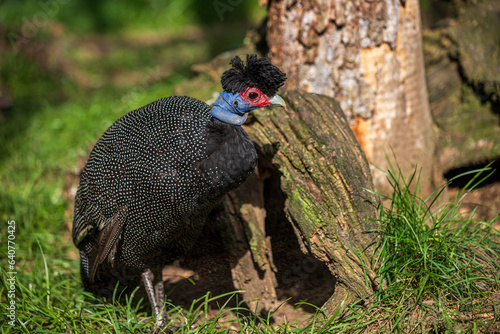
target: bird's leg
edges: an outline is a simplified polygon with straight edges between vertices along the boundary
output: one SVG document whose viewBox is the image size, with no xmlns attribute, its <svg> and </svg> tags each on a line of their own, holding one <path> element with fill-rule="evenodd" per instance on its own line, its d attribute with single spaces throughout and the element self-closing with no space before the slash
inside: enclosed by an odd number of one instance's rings
<svg viewBox="0 0 500 334">
<path fill-rule="evenodd" d="M 158 281 L 154 286 L 155 290 L 155 295 L 157 304 L 160 306 L 160 310 L 158 314 L 157 315 L 157 323 L 161 324 L 162 323 L 166 323 L 167 321 L 166 311 L 164 303 L 165 302 L 164 287 L 163 280 Z"/>
<path fill-rule="evenodd" d="M 166 326 L 168 322 L 166 308 L 164 304 L 165 300 L 164 288 L 164 284 L 162 278 L 162 274 L 160 270 L 157 277 L 161 280 L 154 285 L 156 301 L 161 307 L 160 312 L 157 316 L 157 332 L 167 334 L 175 333 L 179 328 L 175 326 L 169 325 L 171 326 Z"/>
<path fill-rule="evenodd" d="M 163 289 L 163 285 L 162 281 L 160 282 L 162 285 L 160 289 L 158 283 L 153 289 L 153 275 L 150 269 L 146 269 L 142 274 L 142 280 L 145 288 L 154 313 L 156 330 L 157 332 L 161 332 L 165 324 L 166 317 L 164 317 L 162 312 L 164 297 Z"/>
</svg>

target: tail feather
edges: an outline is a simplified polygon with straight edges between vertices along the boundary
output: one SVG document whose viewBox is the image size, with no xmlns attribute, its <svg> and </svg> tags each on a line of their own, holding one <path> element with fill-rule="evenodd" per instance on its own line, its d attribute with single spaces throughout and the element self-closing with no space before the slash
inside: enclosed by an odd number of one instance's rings
<svg viewBox="0 0 500 334">
<path fill-rule="evenodd" d="M 106 266 L 103 270 L 98 270 L 92 281 L 91 276 L 91 269 L 88 256 L 84 251 L 80 251 L 81 264 L 80 271 L 82 282 L 85 290 L 90 292 L 99 297 L 103 297 L 108 300 L 112 300 L 113 296 L 120 296 L 126 288 L 131 291 L 141 284 L 140 276 L 124 268 L 120 268 L 107 266 L 106 260 L 101 266 Z"/>
</svg>

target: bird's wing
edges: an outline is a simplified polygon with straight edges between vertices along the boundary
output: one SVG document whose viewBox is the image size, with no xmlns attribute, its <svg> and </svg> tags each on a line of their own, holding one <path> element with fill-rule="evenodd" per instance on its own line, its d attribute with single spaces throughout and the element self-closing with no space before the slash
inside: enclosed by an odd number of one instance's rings
<svg viewBox="0 0 500 334">
<path fill-rule="evenodd" d="M 115 252 L 116 254 L 117 244 L 121 236 L 122 231 L 125 224 L 128 208 L 121 205 L 118 209 L 115 215 L 109 219 L 109 221 L 104 224 L 104 227 L 100 231 L 97 244 L 96 253 L 91 256 L 93 260 L 90 273 L 91 282 L 93 281 L 99 265 L 107 258 L 109 263 L 113 265 Z"/>
</svg>

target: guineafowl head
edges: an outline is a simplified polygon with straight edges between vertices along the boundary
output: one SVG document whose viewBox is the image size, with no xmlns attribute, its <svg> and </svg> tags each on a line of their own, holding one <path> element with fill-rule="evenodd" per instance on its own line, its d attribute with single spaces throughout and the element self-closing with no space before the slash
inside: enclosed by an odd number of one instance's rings
<svg viewBox="0 0 500 334">
<path fill-rule="evenodd" d="M 246 64 L 237 56 L 231 60 L 232 68 L 223 73 L 221 79 L 221 83 L 224 90 L 219 96 L 215 103 L 211 112 L 212 116 L 224 122 L 235 125 L 240 125 L 245 122 L 249 111 L 267 106 L 285 106 L 285 103 L 281 97 L 276 94 L 277 90 L 283 85 L 286 79 L 286 75 L 264 57 L 259 58 L 256 54 L 247 55 Z"/>
</svg>

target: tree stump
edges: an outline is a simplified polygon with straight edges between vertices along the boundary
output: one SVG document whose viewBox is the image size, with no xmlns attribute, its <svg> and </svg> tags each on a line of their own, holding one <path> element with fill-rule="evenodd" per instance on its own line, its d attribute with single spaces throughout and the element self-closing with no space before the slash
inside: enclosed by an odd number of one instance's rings
<svg viewBox="0 0 500 334">
<path fill-rule="evenodd" d="M 339 102 L 368 160 L 380 169 L 372 167 L 373 182 L 377 191 L 387 195 L 393 192 L 382 171 L 390 168 L 387 155 L 395 166 L 391 152 L 395 153 L 398 165 L 406 177 L 417 168 L 421 178 L 420 189 L 424 198 L 444 182 L 437 162 L 436 141 L 428 100 L 422 51 L 419 2 L 415 0 L 399 1 L 340 0 L 324 1 L 294 0 L 269 1 L 269 13 L 267 38 L 269 49 L 269 59 L 289 77 L 284 89 L 299 89 L 332 97 Z"/>
<path fill-rule="evenodd" d="M 285 206 L 286 217 L 293 226 L 303 252 L 312 254 L 317 259 L 325 264 L 336 278 L 335 292 L 322 308 L 331 315 L 344 301 L 346 305 L 372 293 L 378 284 L 371 264 L 377 235 L 372 232 L 377 227 L 376 197 L 366 189 L 373 189 L 368 163 L 338 103 L 329 97 L 297 91 L 289 91 L 282 95 L 289 108 L 267 108 L 253 112 L 253 117 L 245 127 L 260 155 L 258 171 L 241 186 L 229 194 L 224 201 L 225 229 L 228 248 L 236 260 L 232 265 L 232 273 L 236 288 L 244 290 L 243 296 L 251 308 L 259 311 L 272 309 L 276 302 L 274 267 L 270 240 L 266 236 L 264 223 L 273 224 L 265 219 L 266 215 L 264 204 L 273 194 L 264 192 L 264 180 L 271 175 L 280 175 L 281 190 L 286 197 Z"/>
</svg>

